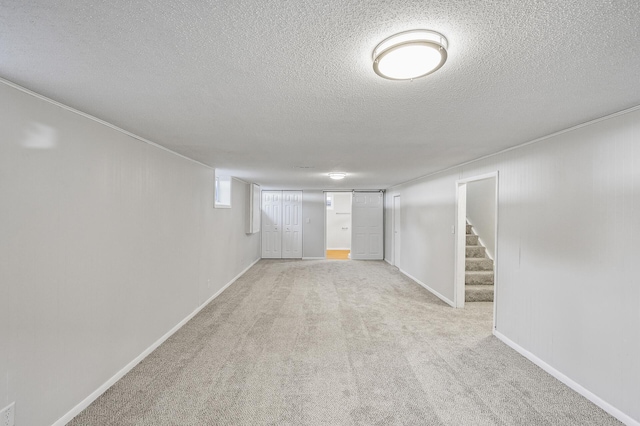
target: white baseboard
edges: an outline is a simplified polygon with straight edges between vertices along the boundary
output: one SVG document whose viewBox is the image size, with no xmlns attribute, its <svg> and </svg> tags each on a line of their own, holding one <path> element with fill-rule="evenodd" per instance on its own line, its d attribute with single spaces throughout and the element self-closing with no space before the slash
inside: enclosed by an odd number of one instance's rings
<svg viewBox="0 0 640 426">
<path fill-rule="evenodd" d="M 352 250 L 349 248 L 328 248 L 325 250 Z"/>
<path fill-rule="evenodd" d="M 542 360 L 535 355 L 520 346 L 498 331 L 494 329 L 493 334 L 503 342 L 538 366 L 551 375 L 614 417 L 623 423 L 628 426 L 640 426 L 640 422 L 636 420 L 602 399 L 576 382 Z"/>
<path fill-rule="evenodd" d="M 323 260 L 327 258 L 324 257 L 303 257 L 302 260 Z"/>
<path fill-rule="evenodd" d="M 394 266 L 395 266 L 389 259 L 385 258 L 384 257 L 384 261 L 386 261 L 389 265 Z"/>
<path fill-rule="evenodd" d="M 189 321 L 205 307 L 252 267 L 261 259 L 259 257 L 251 264 L 232 279 L 216 293 L 199 306 L 191 313 L 134 359 L 97 389 L 52 425 L 53 426 L 64 426 L 93 402 L 114 384 L 131 370 L 158 347 Z"/>
<path fill-rule="evenodd" d="M 441 294 L 430 287 L 416 278 L 399 268 L 400 272 L 414 281 L 439 298 L 450 306 L 455 307 L 455 303 Z"/>
</svg>

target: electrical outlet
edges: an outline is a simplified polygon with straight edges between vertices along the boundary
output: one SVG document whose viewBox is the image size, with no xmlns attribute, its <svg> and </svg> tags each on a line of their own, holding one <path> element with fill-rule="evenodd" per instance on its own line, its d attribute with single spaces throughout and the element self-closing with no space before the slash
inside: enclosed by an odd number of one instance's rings
<svg viewBox="0 0 640 426">
<path fill-rule="evenodd" d="M 208 278 L 207 283 L 208 288 L 210 288 L 211 284 L 211 280 L 209 279 Z"/>
<path fill-rule="evenodd" d="M 14 426 L 15 408 L 15 403 L 16 402 L 12 403 L 1 411 L 0 412 L 0 426 Z"/>
</svg>

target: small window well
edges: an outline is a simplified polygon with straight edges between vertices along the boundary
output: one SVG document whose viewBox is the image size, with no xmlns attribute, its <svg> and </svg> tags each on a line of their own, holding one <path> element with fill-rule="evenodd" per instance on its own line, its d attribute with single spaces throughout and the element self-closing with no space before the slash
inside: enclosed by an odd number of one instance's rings
<svg viewBox="0 0 640 426">
<path fill-rule="evenodd" d="M 231 176 L 226 176 L 218 175 L 216 170 L 215 181 L 215 187 L 214 191 L 215 199 L 214 208 L 231 208 Z"/>
</svg>

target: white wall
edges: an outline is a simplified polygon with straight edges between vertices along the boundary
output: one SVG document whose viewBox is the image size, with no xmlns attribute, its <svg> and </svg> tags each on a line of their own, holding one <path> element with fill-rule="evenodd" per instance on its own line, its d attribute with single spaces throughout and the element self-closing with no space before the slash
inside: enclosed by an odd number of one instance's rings
<svg viewBox="0 0 640 426">
<path fill-rule="evenodd" d="M 8 257 L 8 245 L 2 242 L 5 241 L 6 229 L 2 222 L 5 216 L 6 204 L 0 199 L 0 343 L 0 361 L 0 410 L 10 403 L 8 385 L 9 387 L 9 346 L 8 342 L 9 336 L 9 310 L 10 306 L 8 282 L 2 278 L 7 275 L 8 265 L 7 261 Z M 0 167 L 0 189 L 4 178 L 4 173 Z"/>
<path fill-rule="evenodd" d="M 484 245 L 490 258 L 494 259 L 495 249 L 495 222 L 496 206 L 495 202 L 496 194 L 496 182 L 495 178 L 489 178 L 467 183 L 467 220 L 472 224 L 477 235 L 479 235 L 481 243 Z"/>
<path fill-rule="evenodd" d="M 384 239 L 385 249 L 385 257 L 389 262 L 393 257 L 393 239 L 391 233 L 393 229 L 393 195 L 401 195 L 401 270 L 422 283 L 429 286 L 432 290 L 453 302 L 453 289 L 452 285 L 454 266 L 453 250 L 454 236 L 451 232 L 451 227 L 455 222 L 454 208 L 455 204 L 455 191 L 453 182 L 458 178 L 458 174 L 443 173 L 418 184 L 388 189 L 385 194 L 385 235 Z M 443 255 L 450 251 L 452 256 Z"/>
<path fill-rule="evenodd" d="M 635 110 L 556 135 L 550 138 L 393 188 L 387 192 L 387 205 L 391 205 L 393 194 L 402 194 L 402 264 L 405 271 L 452 301 L 454 292 L 454 237 L 449 229 L 455 222 L 455 181 L 499 170 L 497 265 L 497 331 L 628 416 L 640 422 L 640 327 L 640 275 L 636 272 L 640 251 L 640 136 L 640 110 Z M 392 215 L 387 214 L 387 252 L 392 251 L 389 221 Z"/>
<path fill-rule="evenodd" d="M 324 212 L 324 191 L 303 190 L 303 258 L 325 258 L 324 243 L 325 239 L 324 230 L 325 219 Z"/>
<path fill-rule="evenodd" d="M 259 257 L 259 235 L 244 234 L 246 184 L 233 180 L 233 209 L 213 209 L 213 170 L 126 135 L 111 128 L 0 83 L 0 343 L 0 406 L 16 400 L 16 425 L 40 426 L 54 423 L 198 307 Z"/>
<path fill-rule="evenodd" d="M 335 192 L 326 194 L 333 197 L 333 209 L 326 208 L 326 245 L 328 250 L 349 250 L 351 247 L 351 200 L 352 194 L 349 192 Z"/>
</svg>

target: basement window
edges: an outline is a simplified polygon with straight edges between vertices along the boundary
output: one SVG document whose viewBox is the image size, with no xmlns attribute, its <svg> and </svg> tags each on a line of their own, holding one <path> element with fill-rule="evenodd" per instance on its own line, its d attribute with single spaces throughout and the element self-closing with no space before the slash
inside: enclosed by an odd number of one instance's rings
<svg viewBox="0 0 640 426">
<path fill-rule="evenodd" d="M 215 199 L 214 208 L 231 208 L 231 176 L 226 176 L 218 175 L 216 171 L 215 182 L 215 187 L 214 191 Z"/>
</svg>

